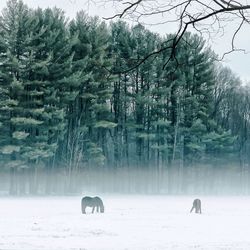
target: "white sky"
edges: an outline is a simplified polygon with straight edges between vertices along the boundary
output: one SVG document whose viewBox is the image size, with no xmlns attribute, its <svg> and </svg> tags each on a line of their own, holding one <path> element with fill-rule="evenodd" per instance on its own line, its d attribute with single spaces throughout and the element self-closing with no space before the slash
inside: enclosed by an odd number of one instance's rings
<svg viewBox="0 0 250 250">
<path fill-rule="evenodd" d="M 43 8 L 56 6 L 64 10 L 67 16 L 73 18 L 76 12 L 82 10 L 86 11 L 90 15 L 97 15 L 101 17 L 107 17 L 111 16 L 115 14 L 115 9 L 113 5 L 105 6 L 98 4 L 96 5 L 93 3 L 95 0 L 41 0 L 22 0 L 30 7 L 39 7 Z M 240 76 L 244 83 L 250 82 L 250 53 L 246 54 L 242 52 L 235 52 L 226 56 L 224 60 L 224 65 L 228 66 L 239 76 Z M 226 29 L 225 35 L 221 37 L 216 37 L 211 41 L 209 42 L 215 52 L 222 56 L 224 52 L 230 51 L 231 42 L 230 37 L 231 39 L 230 33 L 235 30 L 233 25 L 231 22 Z M 237 36 L 235 43 L 236 47 L 245 49 L 248 52 L 250 52 L 250 25 L 245 25 L 240 31 Z M 165 25 L 149 27 L 152 30 L 164 35 L 164 34 L 176 31 L 176 28 L 169 24 L 165 24 Z M 6 4 L 6 0 L 0 0 L 0 11 Z M 98 2 L 102 2 L 99 0 L 95 1 Z"/>
</svg>

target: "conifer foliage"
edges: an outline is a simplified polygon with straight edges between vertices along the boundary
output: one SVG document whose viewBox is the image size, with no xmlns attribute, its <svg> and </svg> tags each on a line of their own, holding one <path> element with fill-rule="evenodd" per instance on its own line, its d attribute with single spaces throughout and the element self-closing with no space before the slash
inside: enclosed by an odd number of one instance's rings
<svg viewBox="0 0 250 250">
<path fill-rule="evenodd" d="M 77 192 L 77 186 L 75 181 L 82 170 L 94 171 L 102 169 L 109 172 L 119 169 L 148 169 L 159 179 L 167 170 L 169 177 L 172 171 L 178 169 L 178 183 L 185 183 L 185 169 L 203 164 L 215 167 L 225 163 L 228 158 L 240 166 L 239 172 L 250 162 L 250 158 L 247 154 L 249 147 L 249 88 L 242 85 L 240 80 L 231 71 L 215 62 L 215 55 L 200 36 L 186 33 L 176 47 L 174 56 L 166 66 L 166 62 L 173 50 L 166 50 L 155 57 L 151 57 L 138 67 L 134 67 L 140 60 L 159 47 L 173 35 L 169 34 L 164 38 L 140 25 L 132 27 L 121 21 L 106 24 L 95 17 L 90 17 L 80 11 L 73 20 L 69 21 L 60 9 L 31 9 L 20 0 L 9 0 L 0 17 L 0 153 L 2 172 L 9 171 L 11 179 L 9 192 L 13 194 L 32 192 L 53 192 L 53 179 L 49 177 L 52 173 L 63 173 L 66 178 L 64 191 Z M 45 184 L 40 182 L 38 172 L 49 173 Z M 29 188 L 17 179 L 29 176 L 27 180 Z"/>
</svg>

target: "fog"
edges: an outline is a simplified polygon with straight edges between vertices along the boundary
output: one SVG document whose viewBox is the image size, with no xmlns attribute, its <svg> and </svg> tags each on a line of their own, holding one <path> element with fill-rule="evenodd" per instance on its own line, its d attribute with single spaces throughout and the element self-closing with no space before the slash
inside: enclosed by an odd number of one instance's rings
<svg viewBox="0 0 250 250">
<path fill-rule="evenodd" d="M 84 168 L 69 174 L 65 169 L 57 168 L 54 171 L 41 168 L 36 168 L 33 172 L 28 169 L 20 169 L 15 172 L 2 172 L 0 176 L 0 191 L 2 195 L 82 195 L 104 193 L 109 194 L 145 194 L 194 195 L 198 194 L 211 195 L 240 195 L 249 194 L 250 187 L 249 178 L 249 172 L 237 166 L 232 166 L 231 165 L 215 167 L 210 165 L 202 166 L 188 167 L 174 166 L 170 168 L 162 168 L 158 169 L 154 168 L 119 168 L 115 169 L 102 167 L 90 169 Z"/>
</svg>

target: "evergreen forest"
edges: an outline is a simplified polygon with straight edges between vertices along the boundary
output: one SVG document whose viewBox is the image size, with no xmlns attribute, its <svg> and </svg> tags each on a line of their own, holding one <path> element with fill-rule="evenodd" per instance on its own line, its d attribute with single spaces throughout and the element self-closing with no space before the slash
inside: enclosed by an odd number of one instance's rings
<svg viewBox="0 0 250 250">
<path fill-rule="evenodd" d="M 15 195 L 60 194 L 73 194 L 91 192 L 103 192 L 187 194 L 195 193 L 223 193 L 248 194 L 250 190 L 250 85 L 243 84 L 240 78 L 230 69 L 221 64 L 207 42 L 199 34 L 186 33 L 175 49 L 175 57 L 169 59 L 172 50 L 165 50 L 161 53 L 150 57 L 138 66 L 138 63 L 149 54 L 161 48 L 162 44 L 170 44 L 174 35 L 166 31 L 166 36 L 161 36 L 139 24 L 132 26 L 122 21 L 104 22 L 101 18 L 89 16 L 82 11 L 78 12 L 74 19 L 69 19 L 60 8 L 31 9 L 20 0 L 9 0 L 0 15 L 0 193 Z"/>
</svg>

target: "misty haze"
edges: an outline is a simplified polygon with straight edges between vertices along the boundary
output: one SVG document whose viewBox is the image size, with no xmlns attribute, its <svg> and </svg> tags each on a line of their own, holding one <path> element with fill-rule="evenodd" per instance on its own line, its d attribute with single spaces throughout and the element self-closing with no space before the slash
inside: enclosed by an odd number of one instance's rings
<svg viewBox="0 0 250 250">
<path fill-rule="evenodd" d="M 121 0 L 85 1 L 89 11 L 83 10 L 70 0 L 62 7 L 52 7 L 41 0 L 36 2 L 16 0 L 0 2 L 0 216 L 0 249 L 55 250 L 75 249 L 79 250 L 120 249 L 139 250 L 184 250 L 188 249 L 215 250 L 229 249 L 236 250 L 250 250 L 250 214 L 250 86 L 245 73 L 238 74 L 220 59 L 232 53 L 236 56 L 248 49 L 237 45 L 247 43 L 239 33 L 249 29 L 250 0 L 243 3 L 221 0 L 205 2 L 195 1 L 150 1 L 142 0 L 129 2 Z M 226 53 L 213 50 L 210 38 L 216 39 L 216 34 L 219 42 L 229 42 L 230 46 Z M 110 8 L 110 16 L 100 17 L 100 10 Z M 74 16 L 66 12 L 68 4 L 75 6 Z M 163 24 L 165 28 L 159 34 L 153 30 Z M 231 28 L 231 34 L 226 33 L 227 23 Z"/>
</svg>

